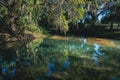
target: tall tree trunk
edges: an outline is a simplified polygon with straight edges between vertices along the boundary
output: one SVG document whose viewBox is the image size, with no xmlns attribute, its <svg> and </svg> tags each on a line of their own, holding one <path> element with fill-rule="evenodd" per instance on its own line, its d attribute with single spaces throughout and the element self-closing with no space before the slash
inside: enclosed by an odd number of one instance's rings
<svg viewBox="0 0 120 80">
<path fill-rule="evenodd" d="M 9 15 L 9 25 L 10 29 L 9 27 L 10 31 L 10 34 L 15 35 L 16 27 L 15 20 L 15 16 L 14 18 L 15 14 L 14 16 L 11 12 Z"/>
<path fill-rule="evenodd" d="M 111 22 L 110 24 L 110 28 L 112 31 L 113 27 L 113 22 Z"/>
</svg>

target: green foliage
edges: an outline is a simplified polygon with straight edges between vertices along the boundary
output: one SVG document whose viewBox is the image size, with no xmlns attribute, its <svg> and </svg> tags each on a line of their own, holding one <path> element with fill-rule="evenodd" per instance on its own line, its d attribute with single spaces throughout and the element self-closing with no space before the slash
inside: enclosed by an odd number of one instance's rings
<svg viewBox="0 0 120 80">
<path fill-rule="evenodd" d="M 60 0 L 53 2 L 52 2 L 48 0 L 44 2 L 47 2 L 45 3 L 41 6 L 41 15 L 40 20 L 45 22 L 46 21 L 47 26 L 44 27 L 51 28 L 55 28 L 55 30 L 59 30 L 64 33 L 66 33 L 69 29 L 69 28 L 68 24 L 71 23 L 75 24 L 79 21 L 78 20 L 84 17 L 85 10 L 83 4 L 84 6 L 85 2 L 84 0 L 74 0 L 76 1 L 72 0 Z M 41 22 L 40 24 L 42 24 Z"/>
<path fill-rule="evenodd" d="M 64 28 L 66 32 L 69 30 L 68 22 L 63 14 L 62 16 L 61 14 L 60 18 L 61 24 Z"/>
<path fill-rule="evenodd" d="M 3 5 L 4 6 L 0 11 L 1 11 L 7 14 L 8 16 L 8 21 L 9 23 L 7 24 L 11 24 L 9 17 L 10 16 L 15 16 L 10 18 L 14 18 L 14 21 L 11 23 L 17 25 L 15 26 L 10 25 L 13 27 L 20 26 L 18 25 L 23 26 L 25 26 L 27 30 L 29 30 L 33 32 L 35 31 L 39 32 L 39 30 L 35 27 L 32 25 L 27 25 L 33 23 L 36 25 L 37 25 L 38 20 L 47 19 L 46 25 L 47 23 L 48 25 L 46 26 L 51 26 L 48 28 L 54 27 L 52 28 L 56 27 L 56 30 L 59 30 L 65 33 L 69 30 L 69 28 L 68 24 L 72 22 L 72 23 L 76 24 L 78 20 L 84 16 L 84 12 L 85 12 L 83 7 L 79 7 L 84 4 L 85 4 L 85 1 L 83 0 L 79 0 L 73 1 L 75 0 L 68 0 L 70 1 L 66 0 L 65 1 L 63 0 L 53 1 L 45 0 L 47 1 L 38 0 L 40 1 L 34 0 L 29 1 L 23 0 L 18 0 L 17 2 L 12 0 L 7 0 L 9 1 L 5 0 L 7 1 L 2 1 L 1 6 Z M 44 23 L 40 23 L 38 24 L 43 24 Z M 4 5 L 2 4 L 3 2 L 4 4 Z M 10 9 L 7 8 L 9 7 Z M 3 15 L 5 15 L 4 13 Z M 16 30 L 18 30 L 17 28 Z M 7 9 L 4 9 L 5 8 Z"/>
<path fill-rule="evenodd" d="M 41 31 L 38 26 L 37 27 L 34 23 L 30 25 L 26 25 L 25 28 L 25 29 L 29 31 L 34 32 L 42 33 L 42 29 Z"/>
<path fill-rule="evenodd" d="M 113 18 L 114 22 L 120 23 L 118 22 L 120 22 L 120 0 L 117 0 L 111 8 L 110 9 L 112 13 L 113 11 L 114 15 L 114 20 Z"/>
<path fill-rule="evenodd" d="M 109 1 L 109 5 L 112 4 L 110 7 L 106 5 L 105 7 L 108 7 L 104 9 L 103 10 L 101 14 L 108 10 L 109 10 L 109 13 L 105 13 L 107 14 L 102 18 L 101 22 L 104 23 L 109 24 L 110 23 L 114 23 L 112 22 L 117 23 L 119 23 L 120 21 L 119 22 L 120 18 L 120 13 L 119 15 L 120 11 L 120 3 L 119 5 L 120 1 L 120 0 L 115 1 L 114 3 L 110 3 Z"/>
<path fill-rule="evenodd" d="M 85 6 L 85 1 L 83 0 L 79 0 L 73 1 L 75 0 L 69 0 L 71 1 L 66 1 L 66 6 L 67 6 L 69 7 L 65 10 L 69 11 L 67 12 L 68 14 L 69 21 L 73 23 L 74 24 L 76 24 L 78 20 L 83 18 L 85 13 L 84 4 Z M 70 4 L 72 5 L 69 5 Z"/>
<path fill-rule="evenodd" d="M 18 24 L 22 25 L 26 25 L 29 21 L 30 23 L 30 19 L 29 16 L 26 15 L 21 17 L 20 18 L 18 22 Z"/>
<path fill-rule="evenodd" d="M 1 24 L 5 22 L 5 24 L 7 24 L 9 31 L 17 33 L 18 32 L 21 32 L 21 29 L 25 27 L 25 29 L 26 29 L 33 32 L 44 32 L 44 29 L 46 28 L 52 32 L 52 31 L 57 32 L 61 32 L 65 34 L 71 27 L 71 25 L 74 29 L 75 30 L 79 31 L 78 26 L 78 20 L 80 20 L 86 17 L 87 12 L 89 12 L 89 16 L 90 14 L 92 17 L 91 21 L 86 21 L 88 25 L 93 25 L 96 23 L 97 17 L 97 11 L 102 1 L 104 3 L 111 1 L 109 0 L 72 0 L 28 0 L 30 1 L 24 0 L 17 0 L 19 1 L 13 0 L 1 0 L 0 3 L 0 22 Z M 109 9 L 115 13 L 115 20 L 113 21 L 117 22 L 118 21 L 119 23 L 119 16 L 120 18 L 119 11 L 119 0 L 117 0 L 116 2 L 115 0 L 114 6 L 110 7 Z M 109 15 L 108 15 L 105 20 L 108 19 L 109 21 Z M 42 30 L 41 31 L 41 26 L 42 24 L 42 28 L 45 28 Z M 40 26 L 36 27 L 35 25 L 40 25 Z M 110 19 L 114 18 L 110 16 L 111 17 Z M 74 26 L 76 27 L 73 27 Z M 19 30 L 20 28 L 20 31 Z"/>
</svg>

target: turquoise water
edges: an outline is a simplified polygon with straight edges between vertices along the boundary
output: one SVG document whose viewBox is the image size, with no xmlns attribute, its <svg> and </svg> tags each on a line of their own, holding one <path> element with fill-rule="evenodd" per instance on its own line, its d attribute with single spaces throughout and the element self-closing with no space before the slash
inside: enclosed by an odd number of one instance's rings
<svg viewBox="0 0 120 80">
<path fill-rule="evenodd" d="M 120 41 L 114 40 L 103 40 L 103 42 L 98 42 L 92 39 L 85 38 L 69 39 L 64 40 L 48 38 L 43 38 L 45 39 L 37 39 L 29 43 L 20 42 L 16 42 L 4 44 L 0 46 L 1 50 L 0 52 L 1 72 L 1 79 L 10 80 L 119 80 L 120 78 Z"/>
</svg>

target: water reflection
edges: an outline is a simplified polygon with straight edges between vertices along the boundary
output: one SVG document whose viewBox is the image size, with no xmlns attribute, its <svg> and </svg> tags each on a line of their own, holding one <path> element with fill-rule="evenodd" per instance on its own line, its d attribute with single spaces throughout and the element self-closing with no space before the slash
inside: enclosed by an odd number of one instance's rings
<svg viewBox="0 0 120 80">
<path fill-rule="evenodd" d="M 67 61 L 63 63 L 63 68 L 67 70 L 68 68 L 69 70 L 70 65 L 70 61 Z"/>
<path fill-rule="evenodd" d="M 57 40 L 45 38 L 42 42 L 38 40 L 34 42 L 30 43 L 26 45 L 21 45 L 23 46 L 14 49 L 14 48 L 7 49 L 7 51 L 2 52 L 0 59 L 2 67 L 2 78 L 8 80 L 54 80 L 118 80 L 120 75 L 120 69 L 119 71 L 120 63 L 120 49 L 102 46 L 97 43 L 92 44 L 88 44 L 87 39 L 84 38 L 79 40 L 67 40 L 69 41 L 61 40 Z M 112 77 L 115 76 L 117 77 Z M 104 67 L 103 65 L 104 63 Z"/>
<path fill-rule="evenodd" d="M 68 70 L 70 66 L 70 61 L 69 60 L 66 60 L 67 61 L 61 62 L 60 64 L 58 64 L 57 60 L 53 59 L 47 64 L 47 67 L 48 69 L 47 69 L 47 73 L 46 74 L 47 77 L 50 77 L 53 73 L 59 73 L 65 70 Z M 59 66 L 58 66 L 59 65 Z"/>
<path fill-rule="evenodd" d="M 87 39 L 85 38 L 83 38 L 79 40 L 81 42 L 77 42 L 75 45 L 75 43 L 71 44 L 72 45 L 67 44 L 69 52 L 70 51 L 74 51 L 72 52 L 76 51 L 76 54 L 80 54 L 80 50 L 82 54 L 84 50 L 85 51 L 89 51 L 90 49 L 90 48 L 87 44 Z M 72 42 L 71 41 L 71 43 L 72 43 Z"/>
<path fill-rule="evenodd" d="M 120 48 L 120 46 L 117 47 Z"/>
<path fill-rule="evenodd" d="M 70 45 L 69 47 L 69 51 L 75 50 L 76 48 L 76 46 L 74 45 Z"/>
<path fill-rule="evenodd" d="M 80 48 L 83 48 L 84 44 L 82 44 L 81 43 Z"/>
<path fill-rule="evenodd" d="M 99 58 L 104 56 L 104 53 L 100 51 L 100 46 L 96 43 L 92 44 L 94 45 L 94 51 L 96 52 L 93 53 L 93 57 L 95 61 L 95 65 L 96 63 L 98 66 L 98 62 Z"/>
<path fill-rule="evenodd" d="M 115 77 L 112 77 L 112 80 L 119 80 Z"/>
<path fill-rule="evenodd" d="M 85 37 L 83 40 L 84 44 L 88 43 L 87 42 L 87 39 Z"/>
<path fill-rule="evenodd" d="M 48 63 L 48 69 L 46 75 L 46 76 L 50 77 L 53 71 L 54 73 L 55 70 L 55 64 L 52 63 Z"/>
<path fill-rule="evenodd" d="M 15 70 L 16 71 L 14 64 L 15 66 L 15 62 L 14 61 L 10 61 L 10 63 L 5 66 L 4 67 L 5 63 L 1 64 L 3 65 L 2 68 L 2 74 L 4 75 L 8 74 L 9 69 L 10 71 L 9 75 L 12 76 L 16 75 L 15 74 Z"/>
<path fill-rule="evenodd" d="M 87 46 L 86 51 L 89 51 L 91 49 L 88 47 Z"/>
</svg>

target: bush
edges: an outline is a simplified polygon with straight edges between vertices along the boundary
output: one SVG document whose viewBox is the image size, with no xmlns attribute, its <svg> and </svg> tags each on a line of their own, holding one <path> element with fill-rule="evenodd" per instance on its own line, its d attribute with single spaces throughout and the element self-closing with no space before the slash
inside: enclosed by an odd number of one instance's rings
<svg viewBox="0 0 120 80">
<path fill-rule="evenodd" d="M 31 24 L 26 25 L 25 28 L 27 30 L 33 32 L 42 33 L 40 34 L 45 34 L 49 35 L 50 31 L 49 31 L 44 28 L 40 26 L 36 26 L 33 22 L 33 24 L 29 25 Z"/>
<path fill-rule="evenodd" d="M 42 31 L 39 27 L 34 24 L 29 25 L 31 24 L 27 25 L 26 24 L 25 29 L 32 32 L 37 32 L 42 33 Z"/>
</svg>

